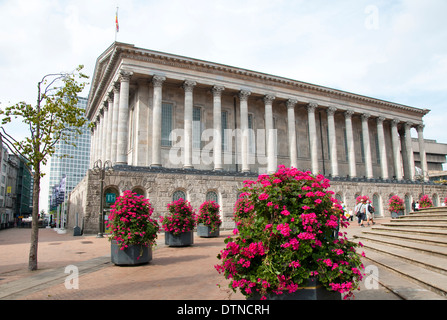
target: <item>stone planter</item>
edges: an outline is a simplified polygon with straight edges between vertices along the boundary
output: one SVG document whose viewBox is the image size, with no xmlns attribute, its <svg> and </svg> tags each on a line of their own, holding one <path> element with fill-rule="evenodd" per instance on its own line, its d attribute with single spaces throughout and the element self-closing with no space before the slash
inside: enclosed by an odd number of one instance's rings
<svg viewBox="0 0 447 320">
<path fill-rule="evenodd" d="M 301 285 L 299 289 L 296 292 L 292 293 L 285 292 L 285 293 L 279 295 L 273 294 L 268 294 L 266 297 L 267 300 L 341 300 L 341 293 L 335 291 L 331 291 L 327 289 L 315 278 L 309 278 L 306 285 Z M 249 298 L 246 300 L 260 300 L 261 296 L 262 295 L 256 294 Z"/>
<path fill-rule="evenodd" d="M 175 235 L 170 232 L 165 232 L 165 244 L 172 247 L 181 247 L 188 246 L 193 244 L 193 238 L 194 236 L 193 231 L 189 231 L 179 234 L 180 235 Z"/>
<path fill-rule="evenodd" d="M 220 234 L 219 228 L 213 232 L 210 230 L 212 229 L 211 227 L 200 223 L 197 227 L 197 235 L 200 237 L 207 238 L 218 237 Z"/>
<path fill-rule="evenodd" d="M 135 245 L 131 245 L 123 250 L 121 250 L 116 240 L 111 240 L 111 260 L 115 265 L 126 266 L 140 265 L 149 263 L 152 259 L 152 248 L 149 246 Z"/>
</svg>

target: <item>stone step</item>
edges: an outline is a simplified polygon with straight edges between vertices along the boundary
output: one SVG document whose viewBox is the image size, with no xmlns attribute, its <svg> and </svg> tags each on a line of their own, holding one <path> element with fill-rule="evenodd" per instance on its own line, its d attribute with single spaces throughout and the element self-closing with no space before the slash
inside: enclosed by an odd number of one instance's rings
<svg viewBox="0 0 447 320">
<path fill-rule="evenodd" d="M 415 252 L 415 251 L 400 247 L 396 247 L 364 239 L 364 241 L 361 241 L 364 246 L 365 247 L 381 253 L 390 255 L 404 262 L 412 264 L 416 266 L 424 268 L 445 276 L 445 288 L 447 294 L 447 257 L 443 257 L 431 255 L 429 255 L 423 252 Z"/>
<path fill-rule="evenodd" d="M 380 284 L 399 296 L 403 299 L 408 300 L 447 300 L 447 276 L 435 272 L 406 262 L 400 259 L 387 254 L 382 253 L 369 248 L 363 248 L 366 256 L 364 259 L 365 266 L 369 264 L 375 265 L 379 271 L 378 280 Z"/>
<path fill-rule="evenodd" d="M 398 226 L 389 226 L 384 224 L 376 226 L 373 229 L 375 230 L 391 232 L 404 233 L 416 234 L 427 235 L 433 235 L 443 237 L 447 237 L 447 231 L 446 229 L 436 228 L 419 228 L 415 226 L 410 227 Z"/>
<path fill-rule="evenodd" d="M 443 246 L 447 247 L 447 237 L 438 236 L 434 235 L 426 234 L 428 235 L 409 233 L 405 233 L 393 232 L 381 231 L 375 228 L 374 228 L 364 230 L 360 236 L 365 235 L 369 235 L 369 234 L 385 238 L 393 239 L 397 239 L 403 241 L 409 241 L 439 246 Z"/>
<path fill-rule="evenodd" d="M 436 229 L 447 230 L 447 223 L 439 222 L 440 221 L 432 222 L 419 222 L 403 221 L 397 222 L 391 221 L 388 223 L 383 223 L 382 226 L 395 227 L 404 228 L 402 227 L 415 228 L 429 228 Z"/>
<path fill-rule="evenodd" d="M 442 224 L 426 223 L 415 224 L 413 223 L 394 223 L 388 222 L 390 223 L 383 223 L 379 226 L 373 228 L 385 228 L 389 230 L 402 231 L 403 233 L 406 229 L 409 232 L 432 233 L 442 235 L 447 235 L 447 226 L 441 225 Z"/>
<path fill-rule="evenodd" d="M 438 256 L 442 258 L 447 259 L 447 239 L 439 239 L 442 245 L 437 244 L 440 242 L 435 242 L 439 238 L 430 238 L 430 240 L 422 240 L 415 237 L 408 237 L 404 239 L 393 236 L 389 236 L 388 234 L 380 233 L 368 232 L 366 231 L 356 237 L 358 239 L 362 242 L 363 241 L 371 241 L 382 244 L 399 248 L 403 248 L 415 251 L 421 253 Z M 425 237 L 426 239 L 429 237 Z"/>
<path fill-rule="evenodd" d="M 400 217 L 396 219 L 391 220 L 391 222 L 399 223 L 402 222 L 410 222 L 417 223 L 426 221 L 430 222 L 434 222 L 447 223 L 447 216 L 443 216 L 435 215 L 429 216 L 426 215 L 422 216 L 412 216 Z"/>
</svg>

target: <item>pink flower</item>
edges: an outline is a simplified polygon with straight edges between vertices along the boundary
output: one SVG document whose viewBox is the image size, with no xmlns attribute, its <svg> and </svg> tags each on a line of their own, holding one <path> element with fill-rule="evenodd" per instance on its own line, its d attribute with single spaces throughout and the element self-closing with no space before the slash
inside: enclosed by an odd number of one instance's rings
<svg viewBox="0 0 447 320">
<path fill-rule="evenodd" d="M 259 200 L 267 200 L 269 197 L 269 195 L 265 193 L 263 193 L 259 196 Z"/>
</svg>

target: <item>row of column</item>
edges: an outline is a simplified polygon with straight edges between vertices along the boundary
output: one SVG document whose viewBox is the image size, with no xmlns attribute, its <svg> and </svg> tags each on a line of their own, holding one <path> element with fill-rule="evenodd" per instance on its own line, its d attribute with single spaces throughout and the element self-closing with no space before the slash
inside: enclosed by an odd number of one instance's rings
<svg viewBox="0 0 447 320">
<path fill-rule="evenodd" d="M 112 95 L 108 97 L 95 120 L 92 139 L 92 167 L 95 159 L 111 160 L 113 164 L 127 164 L 129 121 L 129 85 L 132 72 L 121 71 L 119 83 L 114 85 Z M 401 135 L 404 139 L 399 139 L 398 124 L 400 120 L 394 119 L 391 123 L 392 147 L 395 173 L 398 180 L 402 180 L 404 170 L 412 181 L 415 177 L 414 159 L 410 131 L 412 124 L 405 123 Z M 162 87 L 166 77 L 155 75 L 152 79 L 153 89 L 152 138 L 151 167 L 162 167 L 161 154 L 162 92 Z M 184 94 L 184 168 L 193 168 L 192 161 L 193 113 L 193 92 L 196 82 L 187 79 L 183 84 Z M 225 87 L 215 85 L 212 89 L 213 94 L 214 170 L 218 171 L 223 170 L 222 157 L 221 97 Z M 249 145 L 248 100 L 251 92 L 247 90 L 240 90 L 239 95 L 242 173 L 250 171 L 249 160 Z M 275 172 L 277 167 L 275 151 L 276 139 L 274 132 L 272 107 L 275 96 L 267 93 L 264 98 L 265 114 L 267 169 L 269 173 Z M 311 165 L 311 171 L 316 175 L 319 171 L 317 132 L 315 112 L 318 105 L 310 102 L 307 106 L 308 116 L 308 125 Z M 297 138 L 295 123 L 295 107 L 298 101 L 290 98 L 287 103 L 288 140 L 290 160 L 290 166 L 298 169 Z M 327 112 L 328 130 L 332 176 L 339 176 L 336 133 L 334 116 L 338 108 L 328 107 Z M 343 110 L 345 117 L 345 121 L 349 171 L 349 177 L 357 177 L 352 117 L 355 111 L 349 110 Z M 366 178 L 373 178 L 373 171 L 369 130 L 369 114 L 361 114 L 363 142 L 365 156 Z M 378 147 L 380 156 L 381 173 L 382 179 L 389 179 L 387 152 L 383 123 L 385 118 L 380 116 L 377 120 Z M 422 167 L 423 172 L 427 173 L 427 166 L 423 133 L 423 125 L 417 126 Z"/>
</svg>

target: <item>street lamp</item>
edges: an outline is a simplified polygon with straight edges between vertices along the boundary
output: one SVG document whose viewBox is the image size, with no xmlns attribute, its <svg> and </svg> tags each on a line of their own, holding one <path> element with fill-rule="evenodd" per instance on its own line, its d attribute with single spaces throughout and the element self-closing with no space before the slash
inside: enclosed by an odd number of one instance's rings
<svg viewBox="0 0 447 320">
<path fill-rule="evenodd" d="M 103 187 L 104 189 L 104 183 L 105 175 L 111 175 L 113 172 L 112 161 L 108 160 L 103 163 L 102 160 L 98 160 L 94 163 L 93 170 L 94 174 L 95 174 L 99 175 L 100 183 L 100 208 L 98 220 L 99 220 L 99 231 L 97 237 L 98 238 L 102 238 L 103 236 L 104 231 L 103 212 L 104 192 Z"/>
</svg>

